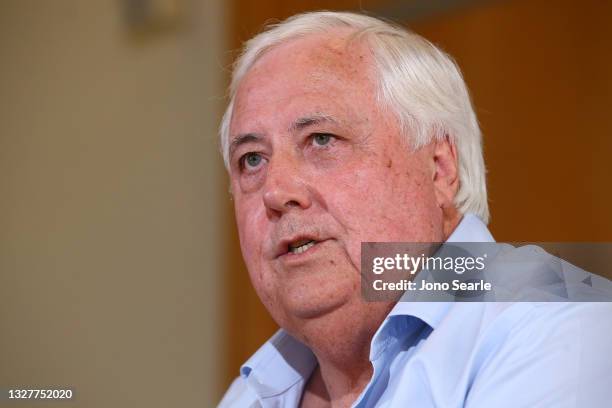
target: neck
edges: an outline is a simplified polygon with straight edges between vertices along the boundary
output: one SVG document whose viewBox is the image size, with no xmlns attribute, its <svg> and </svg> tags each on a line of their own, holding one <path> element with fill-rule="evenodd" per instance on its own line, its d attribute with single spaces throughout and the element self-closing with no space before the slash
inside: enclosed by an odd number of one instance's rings
<svg viewBox="0 0 612 408">
<path fill-rule="evenodd" d="M 318 366 L 311 376 L 304 392 L 304 399 L 315 399 L 335 407 L 341 407 L 350 406 L 357 398 L 371 378 L 373 370 L 369 358 L 371 340 L 376 331 L 395 303 L 367 303 L 360 299 L 352 305 L 345 305 L 341 320 L 330 316 L 322 321 L 304 323 L 302 327 L 300 338 L 311 348 L 317 358 Z"/>
<path fill-rule="evenodd" d="M 371 366 L 365 367 L 357 377 L 345 377 L 345 370 L 338 370 L 332 365 L 322 366 L 318 365 L 315 369 L 307 384 L 303 397 L 303 407 L 314 406 L 350 407 L 365 387 L 371 378 L 372 372 Z"/>
<path fill-rule="evenodd" d="M 444 240 L 445 242 L 448 238 L 456 228 L 464 216 L 453 206 L 451 207 L 445 207 L 443 210 L 443 230 Z"/>
</svg>

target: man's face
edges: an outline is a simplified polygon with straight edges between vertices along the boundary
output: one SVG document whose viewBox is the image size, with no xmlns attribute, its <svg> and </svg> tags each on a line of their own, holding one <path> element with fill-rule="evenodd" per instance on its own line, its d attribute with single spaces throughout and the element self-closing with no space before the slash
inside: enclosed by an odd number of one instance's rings
<svg viewBox="0 0 612 408">
<path fill-rule="evenodd" d="M 412 153 L 400 134 L 396 118 L 377 103 L 372 58 L 364 44 L 349 44 L 339 32 L 336 36 L 313 36 L 292 41 L 271 50 L 256 63 L 244 78 L 237 92 L 230 130 L 230 175 L 242 252 L 254 287 L 271 314 L 282 327 L 292 327 L 305 320 L 334 315 L 341 319 L 357 318 L 343 313 L 333 313 L 344 309 L 353 312 L 366 306 L 360 298 L 360 249 L 362 241 L 443 241 L 442 216 L 433 186 L 434 170 L 431 145 Z"/>
</svg>

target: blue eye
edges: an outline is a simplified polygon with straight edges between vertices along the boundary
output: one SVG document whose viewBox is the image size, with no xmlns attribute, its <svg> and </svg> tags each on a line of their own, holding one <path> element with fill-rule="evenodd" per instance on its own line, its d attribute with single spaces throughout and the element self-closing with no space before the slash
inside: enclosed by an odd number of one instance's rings
<svg viewBox="0 0 612 408">
<path fill-rule="evenodd" d="M 313 135 L 313 139 L 314 143 L 320 146 L 324 146 L 328 144 L 331 141 L 332 135 L 325 133 L 318 133 Z"/>
<path fill-rule="evenodd" d="M 254 168 L 258 166 L 261 162 L 262 161 L 262 157 L 259 153 L 251 152 L 242 156 L 241 161 L 242 167 Z"/>
</svg>

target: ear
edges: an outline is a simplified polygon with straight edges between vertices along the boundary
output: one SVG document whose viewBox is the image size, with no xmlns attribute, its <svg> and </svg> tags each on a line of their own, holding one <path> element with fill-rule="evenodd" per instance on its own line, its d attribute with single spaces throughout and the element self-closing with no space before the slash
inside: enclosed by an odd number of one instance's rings
<svg viewBox="0 0 612 408">
<path fill-rule="evenodd" d="M 445 136 L 444 138 L 434 141 L 433 152 L 433 162 L 434 168 L 433 177 L 433 181 L 437 203 L 440 208 L 444 210 L 454 209 L 454 199 L 457 193 L 459 187 L 458 168 L 458 164 L 456 147 L 449 136 Z"/>
</svg>

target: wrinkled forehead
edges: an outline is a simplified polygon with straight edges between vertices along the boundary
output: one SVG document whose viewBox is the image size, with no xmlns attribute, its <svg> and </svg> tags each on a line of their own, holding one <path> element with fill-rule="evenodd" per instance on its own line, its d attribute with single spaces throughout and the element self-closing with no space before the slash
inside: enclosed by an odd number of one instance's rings
<svg viewBox="0 0 612 408">
<path fill-rule="evenodd" d="M 364 41 L 355 39 L 353 31 L 343 29 L 321 34 L 314 34 L 290 40 L 275 46 L 268 50 L 253 64 L 239 83 L 236 94 L 236 101 L 242 98 L 245 93 L 251 92 L 258 87 L 268 86 L 274 83 L 279 83 L 283 85 L 295 85 L 295 81 L 299 81 L 306 86 L 315 87 L 319 86 L 323 87 L 330 86 L 329 81 L 341 81 L 346 87 L 357 82 L 362 89 L 373 76 L 373 59 L 369 48 Z"/>
<path fill-rule="evenodd" d="M 334 71 L 349 75 L 354 75 L 359 73 L 363 73 L 367 66 L 365 62 L 371 52 L 364 42 L 356 39 L 353 31 L 342 30 L 338 30 L 330 33 L 312 35 L 290 41 L 270 51 L 272 57 L 275 53 L 279 55 L 284 55 L 288 53 L 296 56 L 295 62 L 299 64 L 312 64 L 322 70 Z"/>
<path fill-rule="evenodd" d="M 239 132 L 252 131 L 253 123 L 271 120 L 283 125 L 283 121 L 295 120 L 299 116 L 316 113 L 336 115 L 340 114 L 348 119 L 356 111 L 373 110 L 375 89 L 372 79 L 372 66 L 369 48 L 361 41 L 352 40 L 352 33 L 346 31 L 332 34 L 315 34 L 285 42 L 270 49 L 249 69 L 238 87 L 235 98 L 229 131 L 230 140 Z"/>
</svg>

